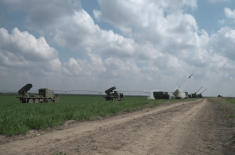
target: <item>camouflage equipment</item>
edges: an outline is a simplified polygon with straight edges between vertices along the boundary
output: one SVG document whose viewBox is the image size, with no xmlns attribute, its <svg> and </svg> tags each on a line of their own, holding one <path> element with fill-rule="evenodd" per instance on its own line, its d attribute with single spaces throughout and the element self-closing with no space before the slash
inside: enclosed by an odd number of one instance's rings
<svg viewBox="0 0 235 155">
<path fill-rule="evenodd" d="M 104 92 L 108 95 L 105 97 L 106 101 L 112 100 L 113 101 L 120 101 L 124 100 L 124 96 L 123 93 L 118 93 L 117 91 L 113 91 L 115 92 L 113 93 L 110 92 L 114 92 L 112 91 L 116 89 L 116 87 L 112 87 L 108 89 Z"/>
<path fill-rule="evenodd" d="M 158 92 L 153 92 L 153 95 L 155 99 L 170 99 L 170 94 L 169 96 L 168 92 L 160 91 L 156 91 Z"/>
<path fill-rule="evenodd" d="M 197 98 L 198 97 L 196 93 L 202 88 L 202 86 L 199 90 L 194 93 L 192 93 L 192 98 Z"/>
<path fill-rule="evenodd" d="M 24 95 L 22 97 L 18 97 L 22 104 L 23 103 L 41 103 L 48 102 L 46 103 L 55 102 L 59 102 L 59 95 L 57 94 L 53 94 L 55 93 L 51 90 L 46 88 L 42 88 L 38 90 L 38 94 L 40 95 L 31 95 L 28 93 L 27 92 L 33 87 L 32 84 L 26 84 L 25 86 L 21 88 L 18 92 L 20 95 Z"/>
<path fill-rule="evenodd" d="M 201 93 L 197 95 L 199 96 L 197 97 L 202 98 L 203 97 L 202 94 L 207 88 Z"/>
</svg>

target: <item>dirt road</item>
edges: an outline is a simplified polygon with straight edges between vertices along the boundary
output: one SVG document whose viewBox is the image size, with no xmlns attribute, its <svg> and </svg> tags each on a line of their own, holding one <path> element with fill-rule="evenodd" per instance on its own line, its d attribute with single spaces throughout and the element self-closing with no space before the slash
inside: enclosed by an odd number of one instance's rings
<svg viewBox="0 0 235 155">
<path fill-rule="evenodd" d="M 30 154 L 44 154 L 49 155 L 61 152 L 66 153 L 66 155 L 89 154 L 120 155 L 169 155 L 198 154 L 203 155 L 214 154 L 222 154 L 221 130 L 219 125 L 214 122 L 216 115 L 213 109 L 213 103 L 211 103 L 206 99 L 199 99 L 201 100 L 174 103 L 158 106 L 154 108 L 149 108 L 134 112 L 115 116 L 95 121 L 79 122 L 67 122 L 67 124 L 72 123 L 70 128 L 54 132 L 49 133 L 32 138 L 15 141 L 0 145 L 0 153 L 5 155 L 12 154 L 23 155 Z"/>
</svg>

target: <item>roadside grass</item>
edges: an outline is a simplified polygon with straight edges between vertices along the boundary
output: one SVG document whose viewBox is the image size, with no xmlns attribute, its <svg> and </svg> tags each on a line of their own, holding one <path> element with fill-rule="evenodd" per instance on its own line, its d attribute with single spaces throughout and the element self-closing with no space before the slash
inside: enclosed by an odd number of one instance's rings
<svg viewBox="0 0 235 155">
<path fill-rule="evenodd" d="M 231 105 L 230 106 L 230 108 L 228 108 L 228 113 L 227 117 L 230 121 L 231 120 L 235 121 L 235 99 L 227 99 L 229 98 L 225 99 L 227 104 Z"/>
<path fill-rule="evenodd" d="M 215 103 L 217 103 L 222 111 L 226 113 L 226 117 L 231 121 L 234 121 L 235 123 L 235 98 L 228 98 L 222 97 L 224 98 L 220 98 L 220 101 L 215 101 Z"/>
<path fill-rule="evenodd" d="M 104 97 L 100 96 L 70 95 L 64 95 L 60 96 L 60 103 L 49 103 L 27 104 L 21 104 L 17 98 L 14 98 L 18 96 L 8 95 L 0 95 L 0 135 L 12 136 L 25 133 L 31 129 L 40 129 L 55 128 L 60 125 L 64 124 L 65 120 L 91 120 L 98 119 L 99 116 L 104 117 L 110 115 L 114 115 L 121 112 L 129 112 L 144 108 L 145 107 L 154 107 L 161 104 L 167 103 L 168 101 L 172 102 L 181 101 L 177 99 L 167 100 L 151 100 L 145 99 L 148 97 L 131 97 L 127 96 L 124 101 L 105 101 Z M 196 100 L 194 99 L 185 99 L 188 100 Z"/>
</svg>

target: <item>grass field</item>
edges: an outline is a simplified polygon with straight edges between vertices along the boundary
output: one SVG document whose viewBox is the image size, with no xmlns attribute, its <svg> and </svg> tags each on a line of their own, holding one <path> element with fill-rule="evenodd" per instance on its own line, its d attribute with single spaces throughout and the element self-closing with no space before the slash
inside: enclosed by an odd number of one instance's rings
<svg viewBox="0 0 235 155">
<path fill-rule="evenodd" d="M 89 120 L 96 119 L 101 116 L 113 115 L 122 112 L 129 112 L 147 107 L 153 107 L 157 105 L 165 103 L 170 100 L 147 100 L 147 97 L 125 97 L 125 101 L 105 101 L 104 97 L 94 96 L 78 96 L 68 95 L 60 96 L 60 103 L 49 103 L 27 104 L 21 104 L 18 99 L 11 95 L 0 95 L 0 135 L 6 135 L 11 136 L 25 133 L 31 129 L 45 129 L 49 127 L 56 127 L 63 124 L 67 120 Z M 169 101 L 178 101 L 180 100 L 173 99 Z"/>
<path fill-rule="evenodd" d="M 222 99 L 222 103 L 221 101 L 217 102 L 217 105 L 218 103 L 222 111 L 226 112 L 227 118 L 230 120 L 235 122 L 235 98 L 220 98 Z"/>
</svg>

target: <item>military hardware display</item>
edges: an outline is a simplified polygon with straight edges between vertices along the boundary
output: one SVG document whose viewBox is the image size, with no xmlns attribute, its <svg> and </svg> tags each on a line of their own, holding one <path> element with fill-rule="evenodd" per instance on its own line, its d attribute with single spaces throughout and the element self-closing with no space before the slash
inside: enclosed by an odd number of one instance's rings
<svg viewBox="0 0 235 155">
<path fill-rule="evenodd" d="M 28 93 L 27 92 L 33 87 L 32 84 L 26 84 L 25 86 L 21 88 L 18 92 L 18 94 L 22 95 L 22 97 L 18 97 L 22 104 L 23 103 L 42 103 L 47 102 L 45 103 L 55 102 L 59 102 L 59 97 L 61 97 L 57 94 L 53 94 L 55 93 L 51 90 L 46 88 L 42 88 L 38 90 L 38 94 L 40 95 L 31 95 Z"/>
<path fill-rule="evenodd" d="M 202 94 L 204 91 L 208 88 L 206 88 L 203 92 L 199 94 L 198 93 L 198 98 L 202 98 L 203 97 Z"/>
<path fill-rule="evenodd" d="M 192 98 L 197 98 L 198 97 L 196 93 L 202 88 L 202 86 L 199 90 L 194 93 L 192 93 Z"/>
<path fill-rule="evenodd" d="M 115 91 L 116 87 L 112 87 L 108 89 L 104 92 L 108 95 L 105 97 L 106 101 L 112 100 L 110 101 L 120 101 L 124 100 L 124 96 L 123 93 L 119 93 L 116 91 L 113 92 L 115 93 L 112 93 L 114 89 Z"/>
<path fill-rule="evenodd" d="M 152 93 L 154 94 L 153 95 L 155 99 L 170 99 L 170 94 L 169 96 L 168 92 L 160 91 L 156 91 Z"/>
</svg>

